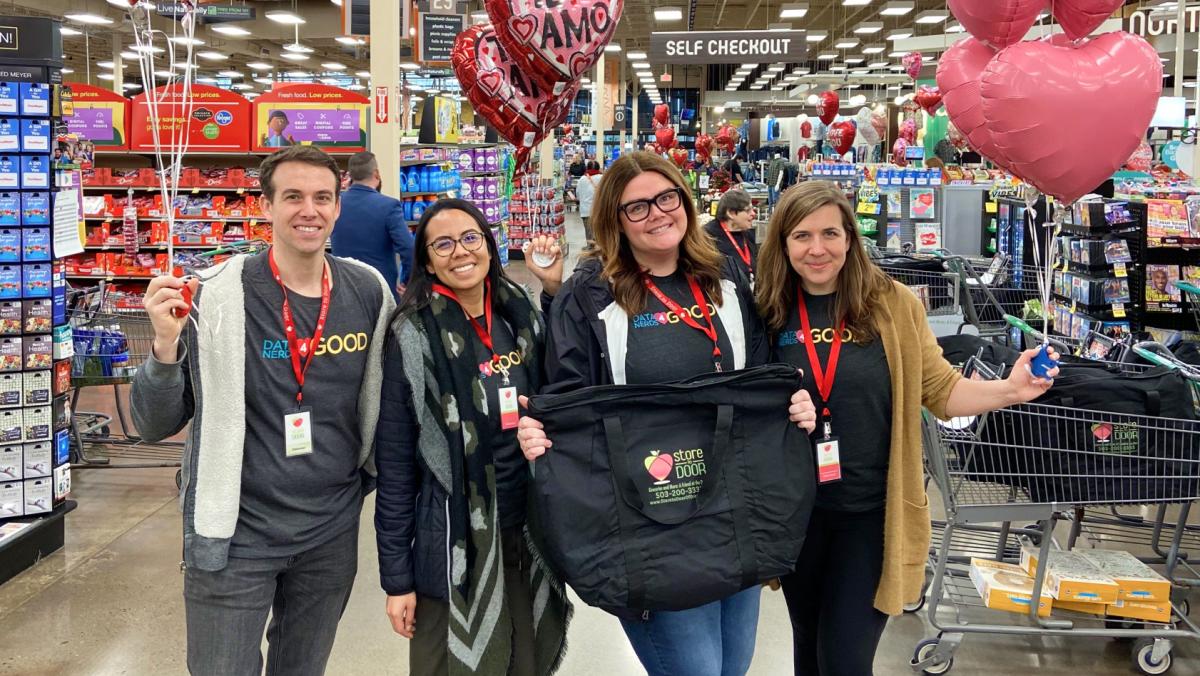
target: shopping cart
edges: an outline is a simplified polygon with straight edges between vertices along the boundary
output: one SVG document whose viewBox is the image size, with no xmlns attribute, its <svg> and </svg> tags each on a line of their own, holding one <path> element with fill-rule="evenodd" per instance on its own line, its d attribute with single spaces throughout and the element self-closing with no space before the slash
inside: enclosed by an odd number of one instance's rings
<svg viewBox="0 0 1200 676">
<path fill-rule="evenodd" d="M 893 279 L 910 288 L 923 304 L 928 316 L 946 316 L 956 314 L 959 310 L 961 282 L 959 275 L 947 267 L 944 261 L 937 257 L 933 256 L 879 249 L 872 246 L 868 250 L 876 265 Z"/>
<path fill-rule="evenodd" d="M 129 384 L 150 353 L 154 334 L 149 318 L 142 306 L 141 297 L 116 291 L 103 282 L 97 287 L 73 290 L 69 293 L 67 313 L 72 332 L 74 353 L 71 379 L 74 390 L 71 405 L 73 412 L 71 433 L 73 466 L 79 468 L 141 468 L 180 467 L 182 444 L 169 442 L 150 444 L 136 434 L 128 413 L 127 395 L 121 386 Z M 119 430 L 113 428 L 114 415 L 101 412 L 80 411 L 78 405 L 84 389 L 90 387 L 111 387 L 115 417 Z"/>
<path fill-rule="evenodd" d="M 1200 638 L 1200 629 L 1175 604 L 1170 622 L 1115 621 L 1082 613 L 1054 609 L 1049 616 L 1039 616 L 1039 603 L 1030 601 L 1024 623 L 1002 622 L 1023 616 L 986 608 L 962 559 L 952 559 L 952 547 L 963 539 L 959 532 L 999 523 L 996 533 L 1000 549 L 982 559 L 1011 560 L 1013 537 L 1025 536 L 1038 547 L 1038 565 L 1029 599 L 1040 599 L 1057 523 L 1078 508 L 1129 505 L 1180 505 L 1179 523 L 1186 523 L 1190 504 L 1200 498 L 1200 421 L 1165 419 L 1025 403 L 967 419 L 941 422 L 926 412 L 922 418 L 927 470 L 942 496 L 946 517 L 933 559 L 928 617 L 938 636 L 918 643 L 911 663 L 915 670 L 938 675 L 951 670 L 954 654 L 967 634 L 1027 635 L 1134 639 L 1132 658 L 1141 673 L 1160 674 L 1170 669 L 1172 641 Z M 1124 439 L 1137 439 L 1132 448 L 1127 442 L 1118 452 L 1107 452 L 1097 442 L 1096 429 L 1121 429 Z M 1178 557 L 1179 548 L 1169 550 L 1168 572 Z M 1176 546 L 1183 530 L 1175 530 Z M 1009 528 L 1015 523 L 1029 526 Z"/>
</svg>

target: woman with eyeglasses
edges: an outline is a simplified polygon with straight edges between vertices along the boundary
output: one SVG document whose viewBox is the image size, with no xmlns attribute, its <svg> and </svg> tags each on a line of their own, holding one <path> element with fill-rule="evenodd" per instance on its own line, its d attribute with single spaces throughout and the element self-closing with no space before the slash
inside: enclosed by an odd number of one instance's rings
<svg viewBox="0 0 1200 676">
<path fill-rule="evenodd" d="M 763 328 L 756 314 L 748 280 L 738 267 L 722 256 L 698 224 L 695 209 L 680 172 L 668 161 L 646 151 L 623 155 L 611 165 L 597 193 L 592 218 L 596 245 L 555 297 L 550 314 L 544 392 L 559 393 L 593 385 L 660 383 L 718 371 L 730 371 L 766 363 L 768 351 Z M 761 590 L 756 586 L 719 601 L 688 610 L 651 613 L 635 608 L 617 614 L 638 658 L 651 676 L 738 676 L 746 672 L 753 656 Z M 533 460 L 554 447 L 538 421 L 524 416 L 517 436 L 527 459 Z M 805 429 L 813 429 L 816 414 L 808 394 L 801 390 L 788 402 L 781 402 L 792 420 Z"/>
<path fill-rule="evenodd" d="M 731 259 L 741 270 L 749 280 L 753 289 L 758 248 L 753 227 L 756 211 L 749 196 L 744 190 L 732 189 L 725 192 L 718 203 L 716 218 L 705 226 L 705 230 L 714 241 L 719 251 Z"/>
<path fill-rule="evenodd" d="M 524 534 L 528 467 L 516 441 L 518 397 L 539 390 L 546 332 L 541 314 L 526 291 L 508 278 L 500 265 L 497 247 L 483 214 L 467 201 L 447 198 L 425 211 L 416 229 L 413 273 L 391 327 L 385 357 L 383 399 L 376 437 L 378 484 L 375 519 L 382 587 L 387 594 L 386 611 L 396 633 L 411 639 L 409 674 L 543 675 L 553 673 L 562 658 L 569 607 L 562 587 L 546 572 Z M 562 274 L 561 259 L 548 269 L 530 267 L 549 293 L 555 292 Z M 553 255 L 544 239 L 533 245 Z"/>
</svg>

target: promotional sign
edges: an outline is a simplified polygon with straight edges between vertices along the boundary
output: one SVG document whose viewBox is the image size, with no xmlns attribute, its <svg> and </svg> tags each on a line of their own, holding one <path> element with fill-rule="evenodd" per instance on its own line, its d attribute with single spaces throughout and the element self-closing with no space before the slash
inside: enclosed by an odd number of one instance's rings
<svg viewBox="0 0 1200 676">
<path fill-rule="evenodd" d="M 386 86 L 376 86 L 374 104 L 376 122 L 380 124 L 387 124 L 389 120 L 389 88 Z"/>
<path fill-rule="evenodd" d="M 426 62 L 450 62 L 452 50 L 457 37 L 467 26 L 465 15 L 430 14 L 419 13 L 419 61 Z"/>
<path fill-rule="evenodd" d="M 80 140 L 91 141 L 94 147 L 108 149 L 128 149 L 128 112 L 129 100 L 110 90 L 81 83 L 66 83 L 71 91 L 74 111 L 72 116 L 63 116 L 69 133 L 77 135 Z"/>
<path fill-rule="evenodd" d="M 254 130 L 252 140 L 253 151 L 270 152 L 281 147 L 300 144 L 315 145 L 332 152 L 358 152 L 366 149 L 370 101 L 364 96 L 331 86 L 318 84 L 293 84 L 279 87 L 256 98 L 254 102 Z"/>
<path fill-rule="evenodd" d="M 806 60 L 807 48 L 804 30 L 765 31 L 711 31 L 651 32 L 650 61 L 682 64 L 798 62 Z"/>
<path fill-rule="evenodd" d="M 235 93 L 209 85 L 192 84 L 190 111 L 183 101 L 181 84 L 158 87 L 156 96 L 161 97 L 157 109 L 159 140 L 164 147 L 181 138 L 186 138 L 189 152 L 247 152 L 250 146 L 251 104 L 247 99 Z M 136 151 L 151 151 L 155 149 L 152 121 L 145 93 L 132 97 L 131 104 L 130 149 Z"/>
<path fill-rule="evenodd" d="M 435 128 L 436 143 L 457 143 L 459 139 L 458 131 L 459 127 L 460 103 L 447 97 L 437 96 L 434 100 Z"/>
</svg>

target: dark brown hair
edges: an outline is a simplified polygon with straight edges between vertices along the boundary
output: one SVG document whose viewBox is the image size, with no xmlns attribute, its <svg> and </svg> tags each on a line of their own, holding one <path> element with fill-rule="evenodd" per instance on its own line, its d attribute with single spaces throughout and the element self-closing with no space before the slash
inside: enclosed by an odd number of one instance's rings
<svg viewBox="0 0 1200 676">
<path fill-rule="evenodd" d="M 635 178 L 645 172 L 658 173 L 683 191 L 681 202 L 687 218 L 686 232 L 679 246 L 679 269 L 694 276 L 714 305 L 722 305 L 721 283 L 722 256 L 711 239 L 698 225 L 696 209 L 691 196 L 691 191 L 676 167 L 660 156 L 643 151 L 624 154 L 608 167 L 596 193 L 591 219 L 596 246 L 588 255 L 600 259 L 603 277 L 610 281 L 615 301 L 628 314 L 640 313 L 645 309 L 647 292 L 641 278 L 642 268 L 635 258 L 621 223 L 620 209 L 622 196 L 627 185 Z"/>
<path fill-rule="evenodd" d="M 294 145 L 282 149 L 266 157 L 260 164 L 259 168 L 261 192 L 269 200 L 274 200 L 275 190 L 273 176 L 277 168 L 284 163 L 296 162 L 329 169 L 334 179 L 334 192 L 335 200 L 340 199 L 340 189 L 341 181 L 340 170 L 335 160 L 321 149 L 311 145 Z"/>
<path fill-rule="evenodd" d="M 757 307 L 769 331 L 776 332 L 784 329 L 797 299 L 797 291 L 801 278 L 791 265 L 787 251 L 787 238 L 799 223 L 822 207 L 832 205 L 838 208 L 848 245 L 844 266 L 839 272 L 832 320 L 836 323 L 844 320 L 858 342 L 868 341 L 879 334 L 874 317 L 893 285 L 889 277 L 868 258 L 857 229 L 857 220 L 849 202 L 839 188 L 825 181 L 813 180 L 794 187 L 784 192 L 770 220 L 766 237 L 760 248 L 756 268 L 756 295 Z"/>
</svg>

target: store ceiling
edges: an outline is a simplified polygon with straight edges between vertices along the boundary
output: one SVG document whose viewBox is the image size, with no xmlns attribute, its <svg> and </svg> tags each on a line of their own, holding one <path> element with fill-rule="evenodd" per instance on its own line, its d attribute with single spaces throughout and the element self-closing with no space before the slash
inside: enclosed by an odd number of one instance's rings
<svg viewBox="0 0 1200 676">
<path fill-rule="evenodd" d="M 621 48 L 619 63 L 628 80 L 655 83 L 659 88 L 685 86 L 723 91 L 734 81 L 736 91 L 771 98 L 800 84 L 822 86 L 838 82 L 885 92 L 888 85 L 907 84 L 899 73 L 900 55 L 889 35 L 901 30 L 916 36 L 954 34 L 958 24 L 946 13 L 946 0 L 813 0 L 789 2 L 778 0 L 628 0 L 613 43 Z M 369 67 L 368 46 L 340 44 L 341 8 L 329 0 L 299 0 L 231 3 L 258 9 L 257 20 L 230 24 L 250 31 L 249 37 L 233 37 L 212 31 L 214 26 L 197 26 L 196 36 L 206 44 L 196 47 L 197 78 L 215 78 L 218 86 L 235 87 L 251 96 L 270 88 L 270 79 L 329 79 L 329 83 L 356 88 L 370 84 L 364 73 Z M 654 63 L 636 68 L 638 52 L 646 52 L 651 31 L 766 29 L 782 23 L 823 37 L 808 43 L 812 59 L 805 63 L 759 64 L 739 78 L 736 65 L 714 67 L 706 80 L 703 68 Z M 64 24 L 83 33 L 64 38 L 69 78 L 106 86 L 104 62 L 113 61 L 113 43 L 126 50 L 132 43 L 132 31 L 125 17 L 126 0 L 10 0 L 0 5 L 0 11 L 61 18 L 72 13 L 85 12 L 113 18 L 112 25 L 87 26 L 70 19 Z M 293 11 L 306 21 L 296 28 L 266 19 L 265 12 L 280 9 Z M 454 91 L 458 86 L 445 69 L 439 77 L 418 79 L 423 87 Z M 314 51 L 301 61 L 288 61 L 283 46 L 297 40 Z M 141 83 L 137 63 L 129 63 L 124 70 L 126 82 Z M 156 25 L 165 32 L 178 30 L 176 22 L 163 18 Z M 854 47 L 836 48 L 839 39 L 858 40 Z M 1162 0 L 1137 0 L 1126 5 L 1160 5 Z M 655 18 L 677 8 L 678 20 Z M 478 11 L 483 0 L 469 0 L 468 11 Z M 169 65 L 165 54 L 158 56 L 164 70 Z M 937 52 L 925 54 L 927 61 L 937 60 Z M 664 71 L 672 75 L 670 83 L 661 81 Z M 227 58 L 213 60 L 210 52 Z M 257 71 L 249 64 L 265 64 Z M 218 72 L 241 74 L 235 78 Z M 412 76 L 440 73 L 408 73 Z"/>
</svg>

